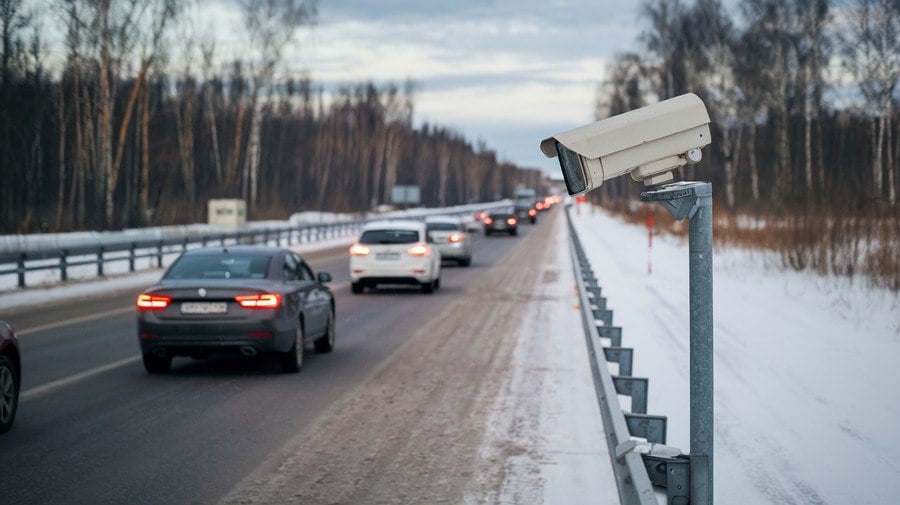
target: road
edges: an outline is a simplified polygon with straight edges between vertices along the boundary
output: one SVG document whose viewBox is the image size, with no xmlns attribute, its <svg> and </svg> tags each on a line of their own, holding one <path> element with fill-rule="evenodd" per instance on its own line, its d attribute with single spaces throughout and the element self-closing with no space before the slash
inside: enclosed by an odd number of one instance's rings
<svg viewBox="0 0 900 505">
<path fill-rule="evenodd" d="M 19 413 L 14 429 L 0 438 L 0 504 L 79 503 L 270 503 L 459 502 L 472 491 L 475 454 L 484 435 L 484 422 L 517 342 L 512 321 L 522 317 L 533 286 L 548 281 L 548 243 L 555 228 L 565 226 L 561 209 L 544 215 L 537 226 L 523 225 L 519 237 L 478 237 L 472 267 L 444 266 L 441 289 L 431 296 L 404 289 L 351 295 L 345 248 L 306 255 L 314 270 L 332 272 L 337 309 L 337 344 L 333 354 L 308 354 L 300 375 L 281 374 L 264 360 L 224 358 L 199 361 L 177 358 L 169 375 L 151 376 L 144 373 L 137 351 L 133 305 L 137 290 L 73 300 L 69 303 L 23 309 L 2 315 L 20 332 L 25 374 Z M 503 476 L 486 468 L 477 486 L 499 485 Z M 302 474 L 304 481 L 293 485 L 285 479 Z"/>
</svg>

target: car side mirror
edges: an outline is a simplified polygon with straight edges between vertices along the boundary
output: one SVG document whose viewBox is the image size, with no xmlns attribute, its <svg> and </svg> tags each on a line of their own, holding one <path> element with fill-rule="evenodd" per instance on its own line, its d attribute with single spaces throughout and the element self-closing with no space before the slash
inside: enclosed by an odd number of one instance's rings
<svg viewBox="0 0 900 505">
<path fill-rule="evenodd" d="M 318 283 L 322 284 L 327 283 L 332 281 L 332 277 L 330 273 L 326 272 L 319 272 L 317 275 L 317 279 Z"/>
</svg>

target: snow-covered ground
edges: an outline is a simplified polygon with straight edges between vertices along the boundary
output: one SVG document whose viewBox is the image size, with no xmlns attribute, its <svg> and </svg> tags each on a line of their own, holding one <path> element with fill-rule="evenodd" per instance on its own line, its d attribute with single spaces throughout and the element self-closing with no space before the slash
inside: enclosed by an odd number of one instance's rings
<svg viewBox="0 0 900 505">
<path fill-rule="evenodd" d="M 866 287 L 864 282 L 775 269 L 763 256 L 739 250 L 716 250 L 714 255 L 715 371 L 715 498 L 717 503 L 838 504 L 877 504 L 900 503 L 900 307 L 896 293 Z M 627 224 L 586 203 L 572 216 L 616 323 L 623 328 L 623 346 L 635 347 L 634 376 L 650 377 L 648 413 L 668 416 L 668 444 L 689 451 L 689 368 L 688 253 L 686 240 L 655 236 L 651 257 L 646 228 Z"/>
</svg>

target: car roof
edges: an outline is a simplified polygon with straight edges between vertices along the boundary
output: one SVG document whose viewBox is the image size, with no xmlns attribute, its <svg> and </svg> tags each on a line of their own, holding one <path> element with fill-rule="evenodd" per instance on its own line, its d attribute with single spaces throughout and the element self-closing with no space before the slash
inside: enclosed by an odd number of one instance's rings
<svg viewBox="0 0 900 505">
<path fill-rule="evenodd" d="M 203 247 L 204 248 L 191 249 L 185 252 L 184 255 L 198 255 L 227 254 L 231 253 L 238 254 L 254 254 L 264 256 L 275 256 L 286 250 L 278 247 L 264 246 L 240 245 L 233 246 Z"/>
<path fill-rule="evenodd" d="M 403 230 L 424 231 L 425 227 L 425 224 L 421 222 L 408 220 L 395 220 L 391 221 L 376 221 L 368 223 L 363 227 L 363 231 L 372 230 Z"/>
</svg>

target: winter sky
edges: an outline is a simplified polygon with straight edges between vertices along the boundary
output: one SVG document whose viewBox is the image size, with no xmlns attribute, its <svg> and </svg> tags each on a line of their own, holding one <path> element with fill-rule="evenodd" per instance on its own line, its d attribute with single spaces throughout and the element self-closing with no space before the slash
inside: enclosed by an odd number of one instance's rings
<svg viewBox="0 0 900 505">
<path fill-rule="evenodd" d="M 555 175 L 559 169 L 555 161 L 545 159 L 538 149 L 539 141 L 545 137 L 592 121 L 596 87 L 603 76 L 605 63 L 621 52 L 638 49 L 638 36 L 645 23 L 639 18 L 640 2 L 604 0 L 456 0 L 450 3 L 424 0 L 322 0 L 317 27 L 298 36 L 299 52 L 288 57 L 295 70 L 307 70 L 314 81 L 329 87 L 368 81 L 402 84 L 409 78 L 416 84 L 414 120 L 418 124 L 425 122 L 447 126 L 473 142 L 482 141 L 502 159 L 526 167 L 543 169 Z M 240 44 L 243 27 L 237 1 L 218 0 L 222 23 L 217 27 L 219 40 L 232 34 L 232 43 Z"/>
</svg>

